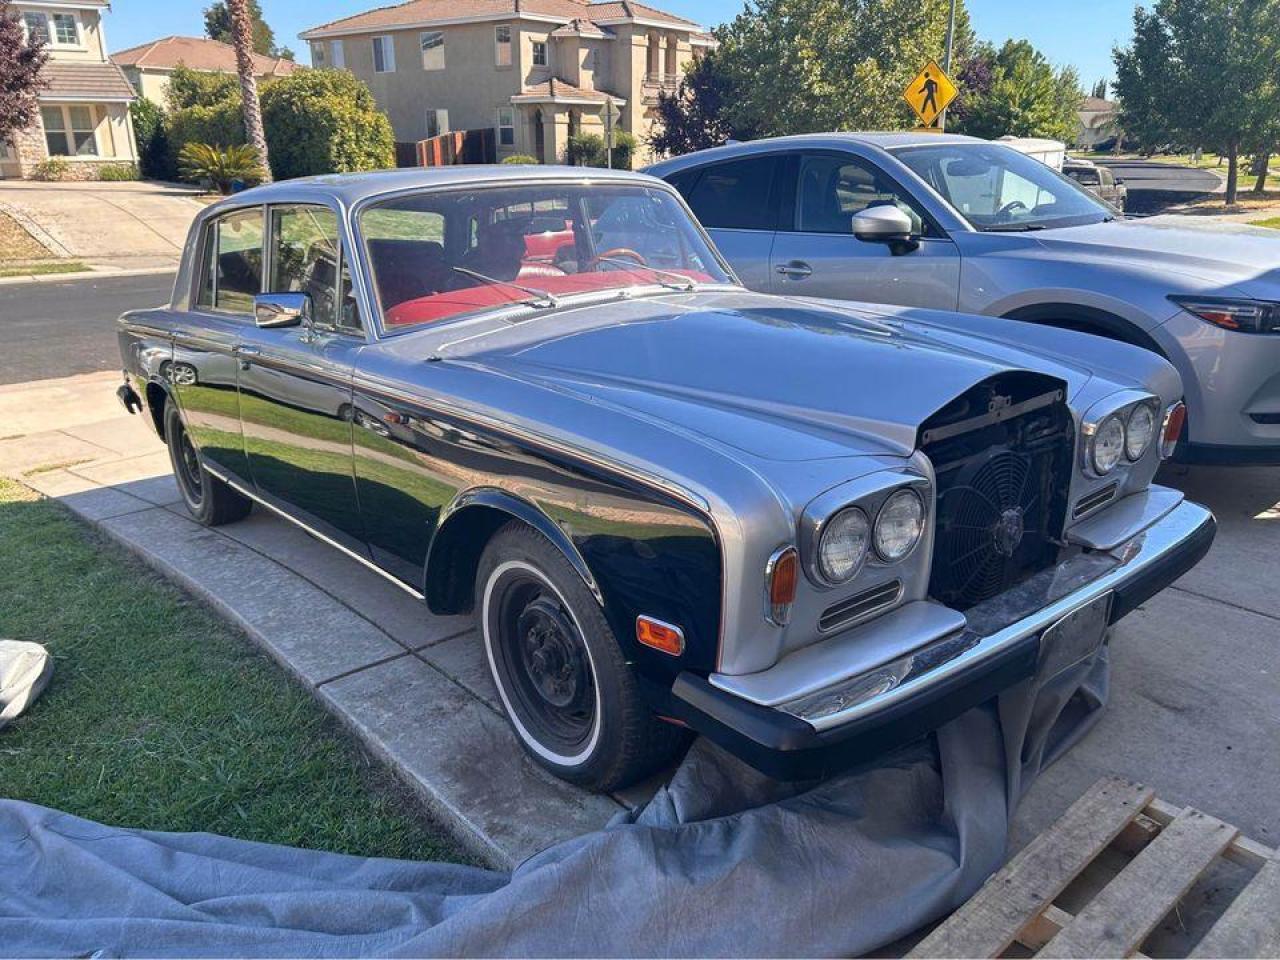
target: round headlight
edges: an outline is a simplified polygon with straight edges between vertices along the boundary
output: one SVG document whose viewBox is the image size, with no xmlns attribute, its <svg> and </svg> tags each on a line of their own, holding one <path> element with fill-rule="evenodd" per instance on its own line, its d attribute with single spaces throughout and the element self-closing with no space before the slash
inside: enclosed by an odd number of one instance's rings
<svg viewBox="0 0 1280 960">
<path fill-rule="evenodd" d="M 875 523 L 874 536 L 875 549 L 880 558 L 887 562 L 897 562 L 908 555 L 922 536 L 925 524 L 925 507 L 922 499 L 914 490 L 907 488 L 896 491 L 886 500 L 880 510 Z"/>
<path fill-rule="evenodd" d="M 1125 453 L 1130 460 L 1137 461 L 1146 451 L 1156 433 L 1156 414 L 1147 403 L 1141 403 L 1132 410 L 1126 425 Z"/>
<path fill-rule="evenodd" d="M 1115 467 L 1123 455 L 1125 446 L 1125 432 L 1123 422 L 1116 416 L 1109 416 L 1098 428 L 1091 445 L 1092 468 L 1099 475 L 1109 474 Z"/>
<path fill-rule="evenodd" d="M 822 577 L 831 584 L 845 583 L 856 574 L 866 555 L 869 541 L 870 525 L 866 514 L 859 507 L 850 507 L 842 510 L 827 522 L 821 536 L 819 546 L 819 567 Z"/>
</svg>

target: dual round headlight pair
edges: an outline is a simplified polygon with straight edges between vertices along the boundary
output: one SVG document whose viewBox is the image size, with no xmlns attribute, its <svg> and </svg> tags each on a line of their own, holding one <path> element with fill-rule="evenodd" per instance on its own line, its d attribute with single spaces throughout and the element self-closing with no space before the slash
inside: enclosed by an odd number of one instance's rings
<svg viewBox="0 0 1280 960">
<path fill-rule="evenodd" d="M 1119 414 L 1113 414 L 1104 419 L 1095 432 L 1091 442 L 1089 456 L 1091 469 L 1100 476 L 1108 475 L 1124 457 L 1131 461 L 1139 460 L 1152 443 L 1157 431 L 1157 419 L 1155 410 L 1148 403 L 1139 403 L 1124 418 Z"/>
<path fill-rule="evenodd" d="M 904 559 L 921 539 L 925 528 L 925 507 L 923 499 L 913 488 L 903 488 L 890 495 L 881 506 L 873 525 L 862 507 L 852 506 L 842 509 L 825 524 L 818 545 L 818 570 L 824 580 L 832 584 L 845 583 L 858 572 L 870 549 L 884 562 L 892 563 Z"/>
</svg>

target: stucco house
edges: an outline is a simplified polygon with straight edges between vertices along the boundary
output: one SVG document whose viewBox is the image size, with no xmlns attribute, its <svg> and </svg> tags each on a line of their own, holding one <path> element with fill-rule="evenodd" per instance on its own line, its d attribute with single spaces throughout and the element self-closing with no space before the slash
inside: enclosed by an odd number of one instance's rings
<svg viewBox="0 0 1280 960">
<path fill-rule="evenodd" d="M 103 21 L 108 4 L 105 0 L 50 0 L 46 4 L 16 0 L 9 9 L 20 19 L 25 35 L 48 45 L 50 56 L 40 74 L 44 85 L 38 94 L 40 107 L 38 122 L 15 136 L 12 144 L 0 143 L 0 178 L 30 177 L 39 164 L 51 157 L 64 157 L 67 162 L 69 179 L 93 179 L 103 164 L 137 163 L 137 149 L 128 108 L 136 93 L 118 67 L 107 60 Z"/>
<path fill-rule="evenodd" d="M 167 93 L 170 75 L 179 64 L 195 71 L 238 74 L 235 50 L 231 45 L 203 37 L 168 36 L 112 54 L 110 60 L 121 68 L 139 94 L 161 106 L 167 106 Z M 253 53 L 254 71 L 259 80 L 287 75 L 299 67 L 292 60 Z"/>
<path fill-rule="evenodd" d="M 577 131 L 603 133 L 604 104 L 611 98 L 619 110 L 619 127 L 636 135 L 641 162 L 648 155 L 642 140 L 652 126 L 659 91 L 674 91 L 686 62 L 715 43 L 694 21 L 629 0 L 409 0 L 317 26 L 299 34 L 309 44 L 312 66 L 349 69 L 366 82 L 391 121 L 398 142 L 416 142 L 448 131 L 493 129 L 496 161 L 513 154 L 529 154 L 546 163 L 561 161 L 569 136 Z"/>
</svg>

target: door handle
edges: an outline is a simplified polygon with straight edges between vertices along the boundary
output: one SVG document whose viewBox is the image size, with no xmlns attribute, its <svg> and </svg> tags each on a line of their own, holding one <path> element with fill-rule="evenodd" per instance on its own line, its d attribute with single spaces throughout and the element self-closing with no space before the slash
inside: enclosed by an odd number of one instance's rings
<svg viewBox="0 0 1280 960">
<path fill-rule="evenodd" d="M 234 352 L 239 360 L 241 370 L 246 371 L 250 369 L 252 361 L 261 355 L 260 349 L 254 346 L 241 344 L 235 347 Z"/>
<path fill-rule="evenodd" d="M 793 278 L 800 279 L 810 276 L 813 272 L 811 267 L 807 263 L 797 260 L 793 260 L 784 265 L 780 265 L 775 268 L 778 274 Z"/>
</svg>

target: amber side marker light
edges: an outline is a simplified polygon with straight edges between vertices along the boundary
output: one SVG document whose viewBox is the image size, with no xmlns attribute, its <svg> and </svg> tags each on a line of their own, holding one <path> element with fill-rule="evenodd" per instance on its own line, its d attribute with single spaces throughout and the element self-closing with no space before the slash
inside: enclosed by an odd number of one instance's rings
<svg viewBox="0 0 1280 960">
<path fill-rule="evenodd" d="M 677 657 L 683 653 L 685 643 L 683 631 L 679 627 L 644 615 L 637 617 L 636 626 L 636 634 L 638 643 Z"/>
<path fill-rule="evenodd" d="M 774 554 L 770 560 L 766 572 L 767 589 L 769 606 L 769 619 L 776 625 L 783 626 L 788 623 L 797 588 L 799 563 L 797 550 L 793 547 L 787 547 Z"/>
<path fill-rule="evenodd" d="M 1179 401 L 1170 406 L 1165 414 L 1161 435 L 1161 459 L 1169 459 L 1173 454 L 1184 427 L 1186 416 L 1186 409 L 1183 402 Z"/>
</svg>

